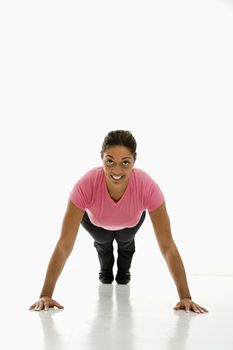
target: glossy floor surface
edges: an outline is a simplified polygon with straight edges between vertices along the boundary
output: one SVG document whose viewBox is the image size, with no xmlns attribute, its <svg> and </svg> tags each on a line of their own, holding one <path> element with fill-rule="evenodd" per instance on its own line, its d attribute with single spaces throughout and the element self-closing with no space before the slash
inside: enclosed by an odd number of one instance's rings
<svg viewBox="0 0 233 350">
<path fill-rule="evenodd" d="M 170 281 L 161 281 L 160 287 L 145 282 L 133 281 L 127 286 L 118 285 L 114 282 L 111 286 L 100 284 L 95 280 L 80 286 L 64 296 L 63 300 L 57 300 L 65 305 L 63 310 L 52 310 L 39 312 L 26 310 L 29 305 L 22 305 L 19 300 L 16 307 L 4 304 L 2 308 L 2 319 L 4 326 L 4 331 L 1 337 L 1 341 L 4 349 L 12 349 L 17 348 L 39 350 L 122 350 L 195 350 L 199 349 L 220 350 L 233 350 L 233 277 L 189 276 L 189 283 L 195 295 L 195 301 L 209 310 L 208 314 L 201 314 L 187 313 L 183 311 L 174 311 L 173 306 L 178 301 L 174 289 Z"/>
</svg>

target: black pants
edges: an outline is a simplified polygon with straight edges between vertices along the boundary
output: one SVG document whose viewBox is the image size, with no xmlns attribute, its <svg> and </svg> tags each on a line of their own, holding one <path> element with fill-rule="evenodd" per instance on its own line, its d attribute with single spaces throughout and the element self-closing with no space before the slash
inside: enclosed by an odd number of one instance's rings
<svg viewBox="0 0 233 350">
<path fill-rule="evenodd" d="M 140 227 L 144 221 L 146 213 L 146 211 L 144 211 L 137 225 L 133 227 L 114 231 L 104 229 L 104 228 L 96 226 L 92 224 L 86 212 L 85 213 L 81 222 L 82 226 L 87 230 L 94 239 L 94 245 L 97 251 L 101 269 L 108 270 L 112 270 L 114 264 L 113 243 L 114 239 L 116 239 L 118 246 L 118 252 L 117 265 L 119 270 L 126 271 L 130 270 L 132 258 L 135 251 L 135 236 Z"/>
</svg>

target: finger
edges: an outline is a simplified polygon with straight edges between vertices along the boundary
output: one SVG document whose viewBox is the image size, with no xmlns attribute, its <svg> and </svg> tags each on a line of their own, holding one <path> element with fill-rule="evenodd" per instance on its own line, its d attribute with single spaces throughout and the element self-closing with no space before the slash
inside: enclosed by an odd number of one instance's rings
<svg viewBox="0 0 233 350">
<path fill-rule="evenodd" d="M 41 300 L 39 303 L 39 308 L 38 306 L 37 310 L 40 311 L 44 308 L 44 304 Z"/>
<path fill-rule="evenodd" d="M 175 310 L 179 310 L 183 308 L 179 305 L 176 305 L 173 309 Z"/>
<path fill-rule="evenodd" d="M 190 301 L 186 301 L 188 300 L 180 302 L 180 309 L 184 309 L 186 312 L 190 312 L 190 309 L 191 305 Z"/>
<path fill-rule="evenodd" d="M 177 310 L 185 309 L 185 304 L 183 302 L 179 302 L 175 305 L 174 309 Z"/>
<path fill-rule="evenodd" d="M 47 311 L 48 311 L 49 307 L 49 303 L 47 302 L 45 302 L 44 306 L 44 310 Z"/>
<path fill-rule="evenodd" d="M 199 307 L 200 312 L 203 313 L 208 312 L 208 310 L 202 307 Z"/>
<path fill-rule="evenodd" d="M 185 310 L 188 314 L 190 311 L 190 305 L 185 303 Z"/>
<path fill-rule="evenodd" d="M 29 310 L 31 310 L 35 308 L 36 304 L 35 302 L 34 304 L 29 307 Z"/>
<path fill-rule="evenodd" d="M 56 302 L 55 305 L 57 308 L 62 309 L 65 307 L 60 304 Z"/>
<path fill-rule="evenodd" d="M 194 304 L 193 303 L 192 308 L 195 313 L 200 313 L 200 311 L 198 307 Z"/>
<path fill-rule="evenodd" d="M 208 312 L 208 310 L 202 307 L 203 312 Z"/>
<path fill-rule="evenodd" d="M 208 312 L 208 310 L 204 308 L 197 304 L 195 304 L 198 309 L 201 313 Z"/>
<path fill-rule="evenodd" d="M 34 304 L 36 305 L 35 306 L 34 310 L 36 310 L 37 311 L 39 307 L 39 302 L 38 302 Z"/>
<path fill-rule="evenodd" d="M 209 311 L 205 308 L 199 305 L 196 306 L 199 308 L 200 312 L 207 312 Z"/>
<path fill-rule="evenodd" d="M 175 310 L 179 310 L 181 307 L 181 306 L 180 302 L 178 302 L 173 309 Z"/>
</svg>

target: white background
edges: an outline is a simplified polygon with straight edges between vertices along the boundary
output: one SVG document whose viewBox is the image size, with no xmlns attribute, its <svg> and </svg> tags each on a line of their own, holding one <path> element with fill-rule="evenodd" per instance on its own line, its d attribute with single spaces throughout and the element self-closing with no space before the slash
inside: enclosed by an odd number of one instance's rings
<svg viewBox="0 0 233 350">
<path fill-rule="evenodd" d="M 232 221 L 233 173 L 232 169 L 233 63 L 233 6 L 231 1 L 210 0 L 182 1 L 9 1 L 1 1 L 0 10 L 0 79 L 1 99 L 0 110 L 1 188 L 1 275 L 7 290 L 11 287 L 16 288 L 23 294 L 28 291 L 37 295 L 41 287 L 48 261 L 60 233 L 61 225 L 69 194 L 76 180 L 91 167 L 101 165 L 100 150 L 104 136 L 112 129 L 130 129 L 138 142 L 138 159 L 136 165 L 148 172 L 160 186 L 165 196 L 172 226 L 173 235 L 182 256 L 188 274 L 233 274 L 232 243 L 233 226 Z M 88 273 L 96 280 L 99 269 L 98 262 L 92 239 L 81 227 L 74 250 L 61 277 L 67 284 L 57 286 L 69 289 L 76 273 Z M 137 236 L 137 248 L 132 269 L 137 276 L 138 271 L 164 275 L 168 273 L 162 257 L 158 249 L 148 216 Z"/>
</svg>

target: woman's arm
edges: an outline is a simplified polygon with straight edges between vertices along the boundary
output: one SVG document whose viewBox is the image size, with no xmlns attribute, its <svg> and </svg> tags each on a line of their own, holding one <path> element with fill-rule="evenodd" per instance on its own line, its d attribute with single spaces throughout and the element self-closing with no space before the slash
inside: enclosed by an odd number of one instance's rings
<svg viewBox="0 0 233 350">
<path fill-rule="evenodd" d="M 77 235 L 78 231 L 84 212 L 76 207 L 71 201 L 69 201 L 65 215 L 63 221 L 60 237 L 57 243 L 54 251 L 49 262 L 44 282 L 39 301 L 33 304 L 30 308 L 36 310 L 42 310 L 44 307 L 46 310 L 50 307 L 56 306 L 60 308 L 62 306 L 55 301 L 56 300 L 51 299 L 56 283 L 71 252 L 73 248 Z"/>
<path fill-rule="evenodd" d="M 192 300 L 188 285 L 184 266 L 180 255 L 172 236 L 169 217 L 167 212 L 165 203 L 158 208 L 154 211 L 149 213 L 157 240 L 162 254 L 166 261 L 167 265 L 176 285 L 177 290 L 180 298 L 180 302 L 176 305 L 175 309 L 184 308 L 187 312 L 191 309 L 196 312 L 203 312 L 207 310 L 192 302 Z"/>
</svg>

